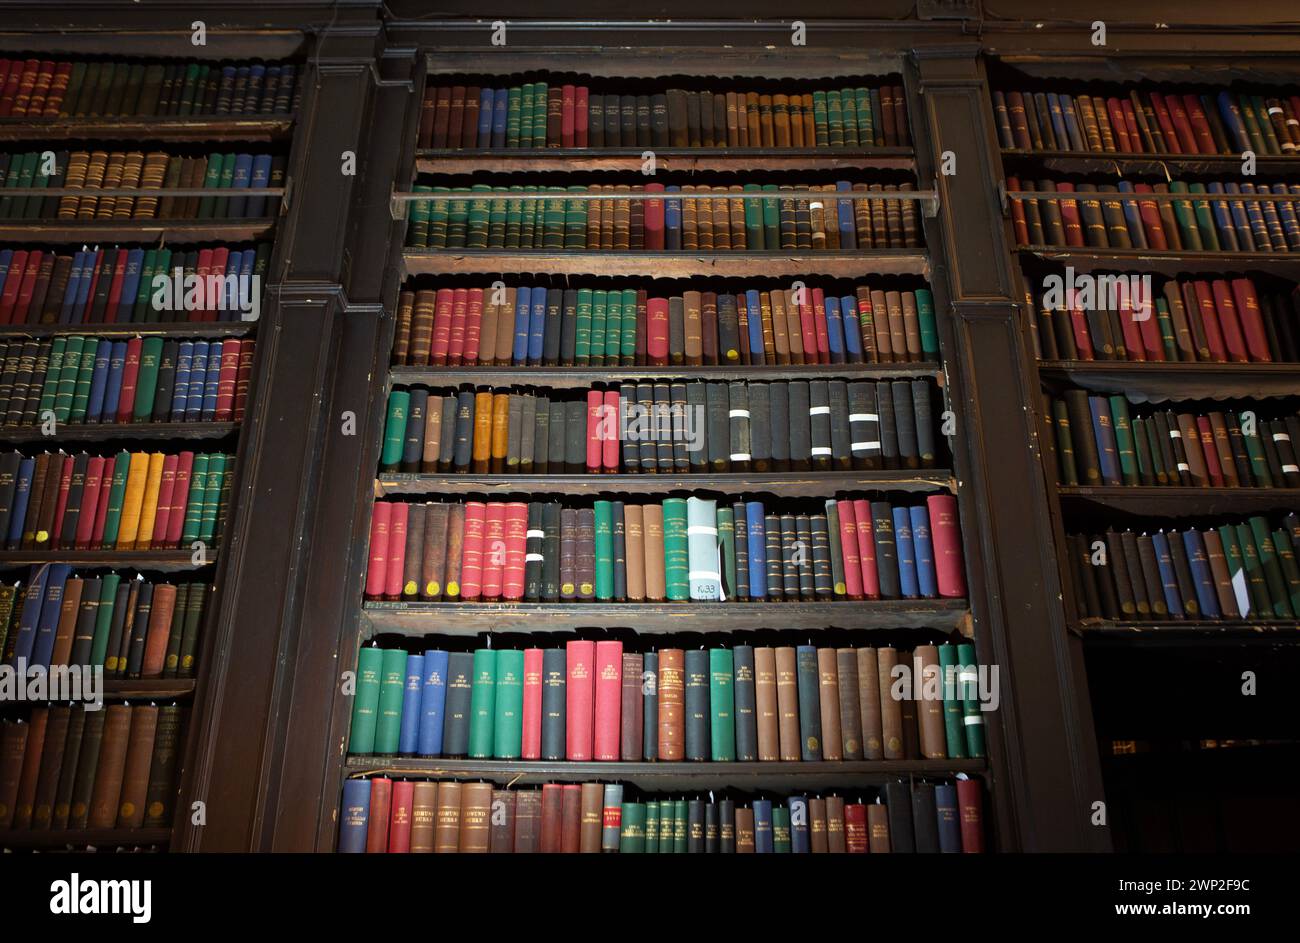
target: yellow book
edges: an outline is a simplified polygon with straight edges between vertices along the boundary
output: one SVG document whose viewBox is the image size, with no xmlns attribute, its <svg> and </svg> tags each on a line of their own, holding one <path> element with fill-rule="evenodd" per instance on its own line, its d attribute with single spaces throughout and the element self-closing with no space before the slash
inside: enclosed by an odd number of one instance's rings
<svg viewBox="0 0 1300 943">
<path fill-rule="evenodd" d="M 472 443 L 472 472 L 480 474 L 488 473 L 490 465 L 493 406 L 492 392 L 481 392 L 475 394 L 474 415 L 474 427 Z"/>
<path fill-rule="evenodd" d="M 161 452 L 150 454 L 139 525 L 135 543 L 136 549 L 146 550 L 151 548 L 156 519 L 165 455 Z"/>
<path fill-rule="evenodd" d="M 116 546 L 118 550 L 134 550 L 136 538 L 140 528 L 140 519 L 146 485 L 149 475 L 150 455 L 144 451 L 131 454 L 121 518 Z"/>
</svg>

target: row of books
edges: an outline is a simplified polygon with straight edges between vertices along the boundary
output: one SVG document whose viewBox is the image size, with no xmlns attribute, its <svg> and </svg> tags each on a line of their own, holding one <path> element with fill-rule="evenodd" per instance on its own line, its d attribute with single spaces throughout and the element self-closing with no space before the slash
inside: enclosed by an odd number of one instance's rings
<svg viewBox="0 0 1300 943">
<path fill-rule="evenodd" d="M 837 296 L 820 288 L 752 289 L 741 292 L 685 291 L 679 295 L 653 297 L 645 288 L 597 289 L 583 287 L 505 286 L 410 290 L 399 293 L 393 363 L 406 366 L 513 365 L 615 366 L 620 365 L 812 364 L 938 360 L 939 352 L 933 298 L 929 289 L 891 290 L 858 285 L 852 294 Z"/>
<path fill-rule="evenodd" d="M 1094 395 L 1082 390 L 1066 390 L 1061 398 L 1051 399 L 1051 414 L 1056 427 L 1055 447 L 1061 483 L 1068 485 L 1159 485 L 1242 488 L 1300 488 L 1300 467 L 1293 442 L 1300 441 L 1300 416 L 1293 413 L 1271 419 L 1256 414 L 1256 410 L 1212 410 L 1205 414 L 1154 410 L 1148 416 L 1132 416 L 1125 395 Z"/>
<path fill-rule="evenodd" d="M 993 91 L 995 115 L 1001 147 L 1029 151 L 1061 151 L 1190 155 L 1237 155 L 1250 151 L 1258 155 L 1291 155 L 1300 147 L 1300 97 L 1255 94 L 1224 89 L 1213 95 L 1130 89 L 1125 96 L 1007 91 Z"/>
<path fill-rule="evenodd" d="M 240 422 L 244 415 L 253 362 L 254 339 L 179 340 L 155 336 L 114 339 L 72 335 L 43 340 L 0 341 L 0 421 L 5 425 L 41 425 L 52 414 L 57 424 L 122 424 L 134 422 Z"/>
<path fill-rule="evenodd" d="M 448 149 L 673 147 L 734 148 L 782 148 L 911 146 L 903 88 L 898 85 L 777 92 L 751 90 L 725 91 L 667 89 L 643 95 L 593 90 L 587 85 L 534 82 L 509 87 L 431 86 L 425 89 L 417 141 L 420 148 Z"/>
<path fill-rule="evenodd" d="M 750 646 L 629 652 L 622 641 L 578 639 L 561 648 L 479 649 L 472 652 L 362 648 L 359 653 L 348 753 L 571 761 L 819 761 L 905 759 L 903 701 L 908 702 L 921 759 L 984 757 L 985 749 L 973 644 L 919 645 L 910 653 L 889 647 Z M 897 685 L 900 675 L 913 679 L 904 690 Z"/>
<path fill-rule="evenodd" d="M 483 600 L 642 601 L 811 600 L 964 597 L 966 588 L 955 497 L 930 494 L 923 505 L 907 506 L 861 498 L 830 500 L 816 513 L 798 513 L 786 502 L 779 511 L 756 500 L 729 505 L 710 498 L 666 498 L 661 504 L 598 500 L 588 507 L 563 506 L 558 502 L 505 502 L 429 503 L 377 500 L 373 505 L 365 595 L 370 599 L 476 601 Z"/>
<path fill-rule="evenodd" d="M 566 188 L 504 183 L 495 185 L 485 183 L 457 189 L 416 183 L 413 191 L 435 193 L 437 197 L 411 201 L 407 247 L 425 249 L 647 250 L 753 251 L 764 250 L 801 250 L 843 252 L 920 247 L 921 241 L 917 201 L 911 198 L 891 199 L 853 198 L 853 192 L 912 192 L 914 184 L 835 183 L 696 185 L 635 184 L 577 185 Z M 619 198 L 565 199 L 565 193 L 664 193 L 664 199 Z M 481 198 L 475 192 L 555 193 L 549 198 Z M 771 198 L 688 198 L 685 194 L 761 193 L 773 193 Z M 822 199 L 780 197 L 781 190 L 826 193 Z"/>
<path fill-rule="evenodd" d="M 193 678 L 208 584 L 198 582 L 177 585 L 109 572 L 92 576 L 74 576 L 72 566 L 58 563 L 33 564 L 25 583 L 0 586 L 0 650 L 5 664 L 16 665 L 19 659 L 48 668 L 69 665 L 103 667 L 105 678 Z"/>
<path fill-rule="evenodd" d="M 390 391 L 380 469 L 392 472 L 449 471 L 484 474 L 609 473 L 688 473 L 933 467 L 935 463 L 935 432 L 932 421 L 933 379 L 889 381 L 797 380 L 765 383 L 681 381 L 615 384 L 603 390 L 530 392 L 450 390 L 434 393 L 422 386 Z"/>
<path fill-rule="evenodd" d="M 983 796 L 979 782 L 962 776 L 951 782 L 889 782 L 868 802 L 863 795 L 848 797 L 832 792 L 776 798 L 726 794 L 675 798 L 614 783 L 547 783 L 539 789 L 506 789 L 482 782 L 392 780 L 384 775 L 344 781 L 338 850 L 342 853 L 918 853 L 983 853 Z"/>
<path fill-rule="evenodd" d="M 286 114 L 297 108 L 300 89 L 295 86 L 296 67 L 293 63 L 60 60 L 0 58 L 0 117 L 68 117 Z"/>
<path fill-rule="evenodd" d="M 0 180 L 5 188 L 61 188 L 92 192 L 101 188 L 164 192 L 170 189 L 252 189 L 283 186 L 286 162 L 282 155 L 237 153 L 214 153 L 207 156 L 190 157 L 159 151 L 96 151 L 0 153 Z M 97 196 L 91 195 L 5 196 L 0 188 L 0 218 L 54 220 L 227 219 L 272 217 L 278 212 L 279 198 L 239 195 L 223 198 L 216 196 Z"/>
<path fill-rule="evenodd" d="M 1300 201 L 1300 184 L 1236 182 L 1232 181 L 1145 183 L 1098 184 L 1048 180 L 1028 181 L 1007 177 L 1008 192 L 1033 191 L 1057 193 L 1055 197 L 1010 200 L 1015 237 L 1020 245 L 1183 251 L 1286 253 L 1300 249 L 1300 226 L 1296 206 Z M 1190 199 L 1169 201 L 1107 199 L 1110 194 L 1188 194 Z M 1296 195 L 1295 200 L 1266 201 L 1233 199 L 1239 195 Z"/>
<path fill-rule="evenodd" d="M 37 248 L 0 250 L 0 325 L 253 320 L 260 313 L 261 284 L 269 267 L 271 244 L 242 247 L 222 245 L 185 250 L 162 247 L 99 247 L 63 254 Z"/>
<path fill-rule="evenodd" d="M 187 549 L 197 540 L 212 548 L 224 522 L 229 496 L 234 456 L 219 453 L 118 452 L 115 456 L 57 453 L 28 456 L 18 452 L 0 453 L 0 533 L 7 533 L 6 550 L 112 550 Z"/>
<path fill-rule="evenodd" d="M 1265 290 L 1247 277 L 1165 279 L 1158 293 L 1145 294 L 1140 275 L 1099 274 L 1097 283 L 1117 286 L 1117 300 L 1076 296 L 1075 303 L 1058 305 L 1041 294 L 1038 299 L 1037 339 L 1040 353 L 1045 359 L 1180 362 L 1295 362 L 1300 360 L 1300 298 L 1295 291 Z"/>
<path fill-rule="evenodd" d="M 0 720 L 0 829 L 41 830 L 169 827 L 175 804 L 175 774 L 180 741 L 181 709 L 178 705 L 112 704 L 91 712 L 76 704 L 32 708 L 29 720 Z"/>
<path fill-rule="evenodd" d="M 1109 619 L 1189 619 L 1198 620 L 1293 619 L 1300 615 L 1300 517 L 1291 512 L 1278 528 L 1262 516 L 1253 516 L 1242 522 L 1148 534 L 1110 530 L 1100 535 L 1069 535 L 1075 562 L 1076 601 L 1081 614 Z"/>
</svg>

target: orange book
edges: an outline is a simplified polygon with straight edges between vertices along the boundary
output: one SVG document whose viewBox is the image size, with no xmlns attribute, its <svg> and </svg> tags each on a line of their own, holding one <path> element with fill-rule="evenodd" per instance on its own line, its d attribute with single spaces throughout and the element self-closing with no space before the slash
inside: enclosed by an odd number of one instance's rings
<svg viewBox="0 0 1300 943">
<path fill-rule="evenodd" d="M 477 474 L 488 474 L 491 454 L 493 403 L 493 396 L 489 391 L 475 394 L 474 411 L 474 424 L 472 446 L 472 471 Z"/>
<path fill-rule="evenodd" d="M 129 550 L 134 549 L 139 529 L 142 508 L 149 470 L 150 460 L 149 454 L 144 452 L 131 453 L 128 470 L 126 488 L 120 522 L 116 550 Z"/>
<path fill-rule="evenodd" d="M 154 586 L 150 616 L 145 639 L 145 647 L 140 670 L 142 678 L 156 678 L 161 677 L 176 605 L 178 591 L 176 586 L 163 583 Z"/>
<path fill-rule="evenodd" d="M 147 551 L 152 545 L 166 455 L 159 453 L 150 453 L 148 463 L 138 528 L 134 548 Z M 130 485 L 128 479 L 128 495 Z"/>
</svg>

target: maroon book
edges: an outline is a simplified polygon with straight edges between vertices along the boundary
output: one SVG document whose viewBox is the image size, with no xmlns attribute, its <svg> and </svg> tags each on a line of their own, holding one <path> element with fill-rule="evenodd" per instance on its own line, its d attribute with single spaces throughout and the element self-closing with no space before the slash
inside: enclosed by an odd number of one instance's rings
<svg viewBox="0 0 1300 943">
<path fill-rule="evenodd" d="M 562 785 L 562 821 L 561 852 L 579 854 L 581 838 L 581 786 L 575 782 Z"/>
<path fill-rule="evenodd" d="M 960 529 L 958 521 L 956 499 L 954 495 L 930 495 L 927 499 L 939 593 L 941 597 L 964 597 L 967 592 Z"/>
<path fill-rule="evenodd" d="M 392 853 L 410 853 L 410 846 L 414 793 L 415 782 L 400 780 L 393 783 L 391 789 L 391 809 L 387 852 Z"/>
<path fill-rule="evenodd" d="M 387 851 L 391 809 L 392 789 L 393 781 L 385 777 L 373 777 L 371 781 L 370 814 L 367 832 L 366 853 L 383 853 Z"/>
<path fill-rule="evenodd" d="M 541 792 L 540 840 L 539 849 L 542 853 L 559 853 L 562 848 L 563 822 L 563 797 L 562 786 L 557 783 L 548 783 L 543 785 Z"/>
<path fill-rule="evenodd" d="M 620 759 L 621 751 L 620 707 L 622 699 L 622 670 L 623 648 L 622 642 L 614 640 L 603 640 L 595 643 L 595 656 L 596 674 L 594 698 L 595 725 L 594 734 L 594 759 L 601 761 L 616 761 Z"/>
<path fill-rule="evenodd" d="M 963 853 L 984 853 L 984 840 L 982 816 L 982 797 L 979 781 L 972 779 L 958 779 L 956 783 Z"/>
<path fill-rule="evenodd" d="M 621 760 L 634 762 L 642 760 L 643 736 L 643 710 L 644 700 L 641 688 L 644 665 L 643 655 L 639 653 L 624 653 L 622 657 L 622 673 L 620 721 Z"/>
</svg>

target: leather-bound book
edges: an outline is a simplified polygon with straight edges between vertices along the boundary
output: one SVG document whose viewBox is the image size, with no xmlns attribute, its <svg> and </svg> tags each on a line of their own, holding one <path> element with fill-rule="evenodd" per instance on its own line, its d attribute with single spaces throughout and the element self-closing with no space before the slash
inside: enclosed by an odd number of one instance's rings
<svg viewBox="0 0 1300 943">
<path fill-rule="evenodd" d="M 786 761 L 798 761 L 803 755 L 801 732 L 799 669 L 796 649 L 792 647 L 777 647 L 775 651 L 776 689 L 778 714 L 779 758 Z M 812 690 L 814 700 L 816 696 L 815 675 L 815 654 L 812 668 L 814 675 Z M 816 748 L 820 749 L 820 737 L 818 732 Z"/>
<path fill-rule="evenodd" d="M 733 660 L 735 760 L 743 762 L 751 762 L 759 759 L 757 715 L 757 695 L 755 681 L 755 650 L 753 646 L 743 644 L 735 646 L 731 653 Z"/>
<path fill-rule="evenodd" d="M 891 839 L 891 822 L 888 808 L 878 800 L 874 803 L 866 805 L 866 820 L 867 842 L 870 853 L 889 853 L 894 850 Z"/>
<path fill-rule="evenodd" d="M 382 776 L 374 776 L 369 781 L 370 791 L 369 822 L 366 834 L 365 853 L 387 853 L 388 843 L 392 804 L 392 780 Z"/>
<path fill-rule="evenodd" d="M 683 669 L 684 707 L 684 759 L 692 761 L 706 761 L 710 759 L 710 685 L 709 652 L 700 648 L 684 651 Z"/>
<path fill-rule="evenodd" d="M 455 853 L 461 850 L 460 844 L 462 832 L 462 806 L 468 785 L 457 782 L 440 782 L 436 791 L 436 811 L 433 840 L 433 852 L 438 853 Z M 373 799 L 372 801 L 372 822 L 373 820 Z M 490 791 L 490 784 L 478 784 L 487 785 Z"/>
<path fill-rule="evenodd" d="M 113 828 L 117 821 L 131 725 L 132 708 L 124 704 L 112 704 L 105 709 L 106 717 L 100 755 L 90 802 L 88 824 L 92 828 Z"/>
<path fill-rule="evenodd" d="M 891 647 L 881 647 L 876 650 L 878 688 L 879 694 L 882 749 L 884 759 L 904 759 L 902 704 L 893 694 L 893 670 L 899 659 L 897 650 Z"/>
<path fill-rule="evenodd" d="M 643 655 L 639 653 L 622 653 L 619 722 L 619 760 L 636 762 L 642 760 L 643 710 L 642 681 Z M 598 702 L 598 721 L 601 720 Z M 597 759 L 601 758 L 597 749 Z"/>
<path fill-rule="evenodd" d="M 688 801 L 687 820 L 687 853 L 694 854 L 700 854 L 707 853 L 706 836 L 706 803 L 701 799 L 692 799 Z"/>
<path fill-rule="evenodd" d="M 409 822 L 409 829 L 407 835 L 407 850 L 411 853 L 433 853 L 435 844 L 434 838 L 437 813 L 437 798 L 438 784 L 434 782 L 417 782 L 403 784 L 411 787 Z"/>
<path fill-rule="evenodd" d="M 637 680 L 641 701 L 639 712 L 642 724 L 640 736 L 641 750 L 640 759 L 647 761 L 652 761 L 658 758 L 658 737 L 659 711 L 658 696 L 659 656 L 657 652 L 650 652 L 642 655 L 642 670 Z M 628 680 L 625 673 L 625 685 Z"/>
<path fill-rule="evenodd" d="M 818 711 L 821 727 L 821 760 L 841 760 L 845 758 L 843 749 L 840 702 L 841 698 L 836 649 L 827 647 L 812 649 L 817 677 Z M 801 703 L 801 722 L 804 715 Z M 806 747 L 808 738 L 805 734 L 804 743 Z M 801 646 L 800 657 L 805 656 Z"/>
<path fill-rule="evenodd" d="M 982 853 L 984 849 L 983 814 L 981 786 L 978 780 L 965 778 L 958 778 L 956 785 L 960 822 L 962 847 L 963 853 Z"/>
<path fill-rule="evenodd" d="M 930 495 L 926 502 L 929 511 L 930 525 L 939 595 L 946 598 L 963 598 L 967 592 L 964 558 L 962 551 L 960 529 L 957 517 L 956 497 L 952 495 Z"/>
<path fill-rule="evenodd" d="M 594 652 L 594 722 L 592 756 L 596 761 L 617 761 L 620 757 L 620 711 L 622 696 L 622 643 L 615 640 L 603 640 L 595 643 Z"/>
<path fill-rule="evenodd" d="M 154 706 L 136 706 L 132 708 L 131 724 L 124 763 L 122 784 L 117 817 L 117 828 L 137 828 L 142 826 L 146 813 L 146 803 L 151 763 L 158 722 L 159 709 Z"/>
<path fill-rule="evenodd" d="M 581 844 L 581 785 L 574 783 L 567 783 L 560 786 L 561 798 L 561 830 L 559 851 L 566 854 L 579 853 Z"/>
<path fill-rule="evenodd" d="M 763 514 L 764 558 L 766 565 L 766 592 L 769 597 L 780 599 L 786 595 L 787 587 L 792 584 L 795 594 L 789 598 L 797 598 L 797 575 L 793 566 L 793 535 L 788 528 L 783 532 L 781 515 Z M 787 572 L 791 582 L 787 584 Z M 786 562 L 791 564 L 788 568 Z"/>
<path fill-rule="evenodd" d="M 960 853 L 962 849 L 956 788 L 951 784 L 939 784 L 934 787 L 934 803 L 936 816 L 937 850 L 942 853 Z M 918 825 L 918 846 L 919 844 L 920 827 Z"/>
<path fill-rule="evenodd" d="M 796 651 L 797 717 L 801 758 L 805 761 L 818 761 L 823 759 L 822 736 L 822 721 L 820 707 L 820 692 L 817 649 L 810 645 L 800 645 Z M 782 649 L 778 649 L 779 660 Z M 782 712 L 784 721 L 784 706 Z"/>
<path fill-rule="evenodd" d="M 595 523 L 594 510 L 590 508 L 582 508 L 577 510 L 575 565 L 576 597 L 582 600 L 592 600 L 595 594 L 596 559 L 595 540 Z"/>
<path fill-rule="evenodd" d="M 735 813 L 736 853 L 741 854 L 751 854 L 756 852 L 754 810 L 749 807 L 737 807 Z"/>
<path fill-rule="evenodd" d="M 535 853 L 539 850 L 540 832 L 541 797 L 539 789 L 530 789 L 517 792 L 515 798 L 514 853 Z"/>
<path fill-rule="evenodd" d="M 540 840 L 538 850 L 542 853 L 561 853 L 563 845 L 563 805 L 564 799 L 562 783 L 547 783 L 542 786 L 541 795 Z"/>
<path fill-rule="evenodd" d="M 947 755 L 944 722 L 944 706 L 942 698 L 930 698 L 925 694 L 934 684 L 943 682 L 940 671 L 938 647 L 931 645 L 918 645 L 913 652 L 913 671 L 914 685 L 919 684 L 914 690 L 918 703 L 918 714 L 921 755 L 927 759 L 944 759 Z"/>
<path fill-rule="evenodd" d="M 863 803 L 847 803 L 844 807 L 844 823 L 845 851 L 851 854 L 865 854 L 868 850 L 868 830 L 869 826 L 867 808 Z"/>
<path fill-rule="evenodd" d="M 685 653 L 680 649 L 664 649 L 659 652 L 658 665 L 658 758 L 662 761 L 681 761 L 685 755 Z"/>
<path fill-rule="evenodd" d="M 888 811 L 890 846 L 892 852 L 899 853 L 914 853 L 916 849 L 912 816 L 912 804 L 911 791 L 908 783 L 899 781 L 886 783 L 884 789 L 886 806 Z"/>
<path fill-rule="evenodd" d="M 62 705 L 48 708 L 43 739 L 38 749 L 39 762 L 36 767 L 35 786 L 31 791 L 30 806 L 24 801 L 24 814 L 33 829 L 50 829 L 55 796 L 65 753 L 66 742 L 71 716 L 71 707 Z"/>
<path fill-rule="evenodd" d="M 561 508 L 560 514 L 559 565 L 560 589 L 560 599 L 573 600 L 577 594 L 578 511 L 572 508 Z"/>
<path fill-rule="evenodd" d="M 768 647 L 756 647 L 753 652 L 754 662 L 754 683 L 757 759 L 761 761 L 774 761 L 782 759 L 780 731 L 780 697 L 778 693 L 778 666 L 775 649 Z"/>
<path fill-rule="evenodd" d="M 662 601 L 667 595 L 666 571 L 664 506 L 657 504 L 642 505 L 643 525 L 644 529 L 645 597 L 651 601 Z"/>
<path fill-rule="evenodd" d="M 564 759 L 566 743 L 567 681 L 567 657 L 565 649 L 549 648 L 542 651 L 540 758 L 548 760 Z"/>
<path fill-rule="evenodd" d="M 595 685 L 595 642 L 583 640 L 574 640 L 566 643 L 566 747 L 565 758 L 571 760 L 590 760 L 592 756 Z"/>
<path fill-rule="evenodd" d="M 601 849 L 601 840 L 604 787 L 599 783 L 584 783 L 579 786 L 579 830 L 577 852 L 582 853 L 599 853 Z"/>
</svg>

